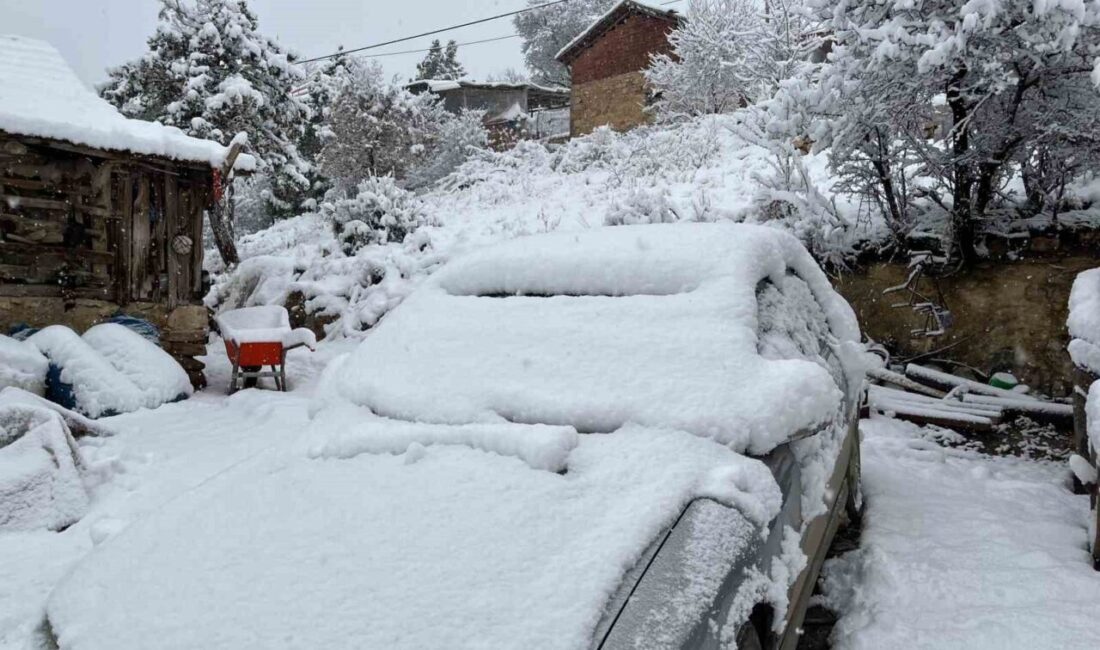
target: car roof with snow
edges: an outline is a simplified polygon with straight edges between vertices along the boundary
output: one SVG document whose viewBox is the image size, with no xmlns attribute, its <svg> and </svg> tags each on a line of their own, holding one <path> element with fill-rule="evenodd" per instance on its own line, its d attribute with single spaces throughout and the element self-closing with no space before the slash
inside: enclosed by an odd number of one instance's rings
<svg viewBox="0 0 1100 650">
<path fill-rule="evenodd" d="M 765 453 L 795 434 L 831 420 L 844 397 L 826 368 L 807 360 L 766 358 L 759 351 L 757 293 L 761 283 L 794 274 L 807 284 L 839 342 L 859 339 L 855 316 L 796 238 L 768 227 L 727 224 L 679 224 L 611 227 L 517 239 L 467 255 L 447 265 L 390 314 L 350 356 L 327 372 L 325 394 L 391 418 L 449 424 L 506 421 L 572 426 L 582 431 L 610 432 L 628 422 L 684 430 L 743 451 Z"/>
</svg>

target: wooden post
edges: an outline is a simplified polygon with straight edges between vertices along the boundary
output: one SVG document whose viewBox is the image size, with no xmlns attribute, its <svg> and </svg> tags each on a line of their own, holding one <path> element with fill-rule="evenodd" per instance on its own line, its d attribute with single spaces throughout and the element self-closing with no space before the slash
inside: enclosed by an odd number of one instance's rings
<svg viewBox="0 0 1100 650">
<path fill-rule="evenodd" d="M 233 266 L 239 263 L 240 259 L 235 245 L 235 239 L 227 208 L 229 199 L 228 185 L 231 172 L 242 147 L 241 142 L 235 140 L 231 145 L 224 164 L 218 172 L 224 188 L 221 197 L 215 195 L 213 206 L 210 212 L 211 229 L 220 255 L 227 266 Z"/>
</svg>

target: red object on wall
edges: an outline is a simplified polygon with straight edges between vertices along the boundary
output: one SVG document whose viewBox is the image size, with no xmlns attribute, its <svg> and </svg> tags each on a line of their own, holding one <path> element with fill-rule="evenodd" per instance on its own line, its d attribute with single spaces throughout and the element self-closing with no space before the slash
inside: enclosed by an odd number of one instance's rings
<svg viewBox="0 0 1100 650">
<path fill-rule="evenodd" d="M 221 171 L 215 168 L 212 173 L 212 178 L 213 198 L 215 203 L 221 201 L 223 196 L 223 183 Z"/>
</svg>

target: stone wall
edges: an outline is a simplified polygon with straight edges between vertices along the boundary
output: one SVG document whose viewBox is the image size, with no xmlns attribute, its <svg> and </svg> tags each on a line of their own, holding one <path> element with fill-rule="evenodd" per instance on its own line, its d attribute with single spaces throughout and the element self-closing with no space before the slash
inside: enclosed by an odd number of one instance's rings
<svg viewBox="0 0 1100 650">
<path fill-rule="evenodd" d="M 1073 369 L 1066 351 L 1068 336 L 1065 326 L 1070 288 L 1075 277 L 1082 270 L 1100 266 L 1100 256 L 1083 254 L 1046 259 L 990 262 L 938 281 L 955 322 L 943 337 L 913 338 L 909 331 L 921 327 L 923 318 L 906 307 L 892 308 L 892 304 L 907 301 L 907 292 L 883 295 L 883 289 L 903 284 L 909 271 L 904 263 L 874 263 L 857 272 L 842 275 L 836 283 L 837 289 L 853 305 L 866 336 L 888 345 L 897 355 L 906 356 L 930 352 L 949 346 L 955 346 L 934 356 L 964 363 L 986 372 L 1008 370 L 1035 389 L 1054 396 L 1070 395 Z"/>
<path fill-rule="evenodd" d="M 626 130 L 647 122 L 649 117 L 645 110 L 647 90 L 646 81 L 642 72 L 630 72 L 594 81 L 573 87 L 570 136 L 584 135 L 603 125 L 609 125 L 616 130 Z"/>
</svg>

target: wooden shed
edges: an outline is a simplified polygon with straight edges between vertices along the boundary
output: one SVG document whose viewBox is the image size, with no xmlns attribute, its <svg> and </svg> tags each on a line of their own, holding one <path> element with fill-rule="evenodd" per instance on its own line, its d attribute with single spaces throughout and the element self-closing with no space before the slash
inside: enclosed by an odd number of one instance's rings
<svg viewBox="0 0 1100 650">
<path fill-rule="evenodd" d="M 0 34 L 0 334 L 22 325 L 37 327 L 60 323 L 80 331 L 119 313 L 145 318 L 159 327 L 162 346 L 177 358 L 197 385 L 202 383 L 203 364 L 192 357 L 205 354 L 207 315 L 202 303 L 203 215 L 214 199 L 218 174 L 229 151 L 218 143 L 192 138 L 171 127 L 127 118 L 81 83 L 56 50 L 44 42 Z M 251 157 L 242 155 L 236 159 L 236 168 L 246 172 L 255 164 Z"/>
</svg>

